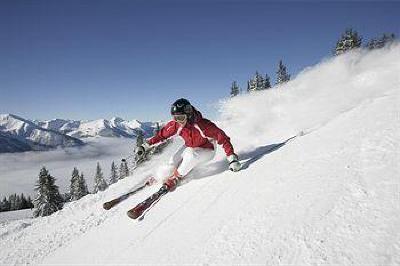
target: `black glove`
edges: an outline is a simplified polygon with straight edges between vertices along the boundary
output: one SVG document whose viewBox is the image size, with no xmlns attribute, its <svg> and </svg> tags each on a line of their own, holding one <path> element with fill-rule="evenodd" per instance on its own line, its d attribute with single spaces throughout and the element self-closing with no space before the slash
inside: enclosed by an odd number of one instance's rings
<svg viewBox="0 0 400 266">
<path fill-rule="evenodd" d="M 240 170 L 242 166 L 240 162 L 239 161 L 238 156 L 235 154 L 231 154 L 233 155 L 228 156 L 227 159 L 229 163 L 229 169 L 232 171 L 236 172 Z"/>
<path fill-rule="evenodd" d="M 142 146 L 138 146 L 135 151 L 136 155 L 139 157 L 143 157 L 145 153 L 145 148 L 141 145 Z"/>
</svg>

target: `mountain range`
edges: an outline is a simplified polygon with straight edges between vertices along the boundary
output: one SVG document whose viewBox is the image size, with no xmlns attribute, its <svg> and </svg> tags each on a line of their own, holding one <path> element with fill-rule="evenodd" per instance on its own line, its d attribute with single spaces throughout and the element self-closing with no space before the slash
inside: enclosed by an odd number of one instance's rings
<svg viewBox="0 0 400 266">
<path fill-rule="evenodd" d="M 0 153 L 12 152 L 39 151 L 53 149 L 57 147 L 65 147 L 80 146 L 85 144 L 84 139 L 90 137 L 115 137 L 136 138 L 140 131 L 146 136 L 151 135 L 156 127 L 157 123 L 147 122 L 141 122 L 137 120 L 127 121 L 119 117 L 115 117 L 110 120 L 102 119 L 90 121 L 55 119 L 46 121 L 34 120 L 28 120 L 13 114 L 0 114 Z"/>
</svg>

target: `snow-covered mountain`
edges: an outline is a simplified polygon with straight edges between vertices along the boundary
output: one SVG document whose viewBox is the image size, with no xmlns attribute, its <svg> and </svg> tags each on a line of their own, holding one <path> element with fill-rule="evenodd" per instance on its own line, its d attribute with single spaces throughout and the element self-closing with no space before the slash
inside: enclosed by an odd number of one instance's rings
<svg viewBox="0 0 400 266">
<path fill-rule="evenodd" d="M 81 145 L 85 144 L 81 140 L 61 133 L 57 131 L 43 128 L 28 120 L 12 114 L 0 114 L 0 152 L 17 152 L 33 150 L 46 150 L 58 147 L 68 147 Z"/>
<path fill-rule="evenodd" d="M 238 173 L 229 172 L 223 151 L 219 149 L 214 160 L 192 172 L 174 192 L 166 194 L 147 214 L 143 221 L 130 220 L 126 214 L 129 209 L 158 189 L 160 184 L 149 187 L 130 197 L 109 211 L 102 210 L 102 203 L 127 192 L 141 184 L 148 176 L 159 173 L 156 169 L 166 162 L 176 147 L 171 147 L 163 154 L 146 163 L 132 175 L 109 187 L 106 191 L 87 196 L 78 201 L 67 204 L 64 209 L 48 217 L 0 223 L 0 264 L 67 265 L 85 264 L 112 265 L 126 264 L 133 265 L 202 264 L 238 265 L 400 265 L 400 207 L 399 200 L 400 122 L 400 47 L 397 43 L 389 49 L 370 51 L 354 51 L 325 61 L 306 70 L 293 80 L 279 88 L 229 99 L 221 107 L 221 118 L 217 123 L 230 136 L 244 168 Z"/>
<path fill-rule="evenodd" d="M 53 120 L 42 121 L 36 120 L 32 121 L 39 126 L 48 129 L 58 131 L 65 134 L 72 131 L 78 129 L 81 123 L 80 121 L 69 120 L 59 119 L 51 119 Z"/>
<path fill-rule="evenodd" d="M 141 122 L 137 120 L 127 121 L 119 117 L 115 117 L 110 120 L 102 119 L 90 121 L 80 121 L 56 119 L 47 121 L 35 121 L 36 124 L 41 127 L 58 131 L 76 138 L 82 138 L 99 136 L 106 137 L 120 137 L 135 138 L 140 130 L 147 136 L 153 135 L 152 134 L 156 124 L 149 122 Z"/>
<path fill-rule="evenodd" d="M 157 123 L 147 122 L 141 122 L 137 120 L 127 121 L 119 117 L 115 117 L 110 120 L 102 119 L 90 121 L 83 121 L 56 119 L 44 121 L 36 120 L 31 121 L 12 114 L 0 114 L 0 152 L 18 152 L 34 150 L 46 150 L 60 146 L 65 147 L 85 144 L 81 139 L 89 137 L 117 137 L 136 138 L 140 130 L 146 137 L 152 135 L 157 126 Z"/>
</svg>

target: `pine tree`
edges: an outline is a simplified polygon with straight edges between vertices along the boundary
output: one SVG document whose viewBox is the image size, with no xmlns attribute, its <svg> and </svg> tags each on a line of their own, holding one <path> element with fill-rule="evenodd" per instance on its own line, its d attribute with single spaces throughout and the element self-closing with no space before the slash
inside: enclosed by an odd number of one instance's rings
<svg viewBox="0 0 400 266">
<path fill-rule="evenodd" d="M 256 73 L 255 80 L 256 86 L 256 90 L 259 91 L 264 89 L 264 83 L 265 83 L 263 78 L 262 75 L 260 75 L 257 71 Z"/>
<path fill-rule="evenodd" d="M 231 87 L 231 91 L 230 96 L 233 97 L 239 95 L 240 91 L 239 85 L 238 87 L 236 80 L 235 82 L 234 80 Z"/>
<path fill-rule="evenodd" d="M 5 196 L 2 201 L 0 203 L 0 212 L 9 211 L 10 211 L 10 206 L 9 202 Z"/>
<path fill-rule="evenodd" d="M 111 167 L 111 171 L 110 175 L 109 182 L 110 185 L 116 183 L 118 180 L 117 170 L 115 164 L 113 160 Z"/>
<path fill-rule="evenodd" d="M 11 205 L 10 201 L 6 199 L 6 197 L 3 199 L 5 200 L 4 204 L 5 202 L 5 207 L 6 211 L 10 211 L 11 209 Z"/>
<path fill-rule="evenodd" d="M 280 60 L 277 73 L 277 79 L 276 84 L 279 85 L 284 83 L 290 80 L 290 76 L 287 71 L 286 67 L 283 63 L 282 60 Z"/>
<path fill-rule="evenodd" d="M 264 84 L 265 82 L 263 77 L 261 76 L 257 70 L 253 78 L 248 81 L 248 92 L 250 92 L 259 91 L 264 89 Z"/>
<path fill-rule="evenodd" d="M 80 176 L 77 168 L 74 168 L 73 172 L 72 173 L 71 183 L 70 192 L 70 201 L 74 201 L 80 199 L 88 194 L 89 194 L 85 179 L 83 174 L 82 172 Z"/>
<path fill-rule="evenodd" d="M 53 213 L 61 209 L 62 209 L 63 203 L 61 196 L 60 197 L 58 186 L 55 185 L 55 178 L 50 175 L 47 169 L 43 167 L 40 172 L 38 180 L 35 189 L 37 192 L 37 196 L 34 201 L 35 209 L 33 213 L 34 217 L 45 216 L 51 215 Z"/>
<path fill-rule="evenodd" d="M 11 211 L 15 210 L 15 206 L 16 196 L 17 195 L 14 194 L 10 195 L 8 200 L 10 205 L 10 211 Z"/>
<path fill-rule="evenodd" d="M 97 163 L 95 178 L 94 193 L 96 193 L 99 191 L 104 191 L 108 186 L 105 180 L 99 163 Z"/>
<path fill-rule="evenodd" d="M 263 87 L 265 89 L 270 89 L 271 87 L 270 78 L 268 74 L 266 74 L 265 77 Z"/>
<path fill-rule="evenodd" d="M 124 158 L 121 162 L 120 169 L 119 168 L 120 172 L 120 176 L 119 174 L 120 179 L 122 179 L 130 175 L 129 170 L 127 163 L 127 162 Z"/>
<path fill-rule="evenodd" d="M 334 50 L 335 55 L 339 55 L 344 53 L 352 49 L 361 47 L 362 39 L 358 34 L 357 31 L 354 30 L 350 28 L 345 31 L 346 32 L 341 35 L 341 38 L 337 41 L 335 51 Z"/>
<path fill-rule="evenodd" d="M 382 48 L 391 43 L 395 40 L 395 34 L 391 33 L 393 34 L 383 34 L 383 36 L 379 39 L 372 39 L 367 43 L 366 47 L 371 50 L 375 49 L 379 49 Z"/>
<path fill-rule="evenodd" d="M 23 206 L 22 205 L 22 199 L 20 195 L 17 195 L 16 198 L 16 203 L 15 210 L 21 210 Z"/>
<path fill-rule="evenodd" d="M 32 208 L 30 209 L 34 208 L 34 205 L 32 200 L 30 196 L 29 195 L 27 200 L 28 204 L 28 208 Z"/>
<path fill-rule="evenodd" d="M 79 172 L 77 168 L 75 166 L 72 173 L 70 188 L 70 200 L 73 201 L 77 200 L 80 198 L 79 195 Z"/>
<path fill-rule="evenodd" d="M 382 38 L 380 40 L 380 47 L 377 48 L 382 48 L 387 45 L 390 44 L 395 41 L 395 34 L 391 33 L 393 34 L 383 34 Z"/>
<path fill-rule="evenodd" d="M 250 93 L 254 92 L 255 90 L 256 92 L 256 83 L 255 78 L 251 78 L 248 82 L 248 87 L 247 91 Z"/>
<path fill-rule="evenodd" d="M 81 175 L 79 177 L 79 183 L 78 181 L 79 187 L 79 195 L 78 193 L 79 198 L 81 198 L 89 194 L 89 192 L 84 175 L 82 172 Z"/>
<path fill-rule="evenodd" d="M 20 197 L 21 197 L 21 209 L 25 209 L 29 208 L 29 203 L 27 199 L 23 193 L 22 193 Z"/>
</svg>

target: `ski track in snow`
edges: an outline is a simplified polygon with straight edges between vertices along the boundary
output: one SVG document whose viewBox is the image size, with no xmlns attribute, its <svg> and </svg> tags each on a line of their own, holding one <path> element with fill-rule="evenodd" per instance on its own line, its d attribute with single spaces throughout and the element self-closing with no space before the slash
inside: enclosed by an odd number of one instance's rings
<svg viewBox="0 0 400 266">
<path fill-rule="evenodd" d="M 88 196 L 77 202 L 70 203 L 61 211 L 49 217 L 3 222 L 0 226 L 0 264 L 12 265 L 43 264 L 210 264 L 315 265 L 400 265 L 400 164 L 400 111 L 398 105 L 400 101 L 400 81 L 397 76 L 387 87 L 346 108 L 342 107 L 325 121 L 321 119 L 291 141 L 250 152 L 253 158 L 246 158 L 247 168 L 235 174 L 221 168 L 225 166 L 218 155 L 216 160 L 203 168 L 207 175 L 195 175 L 173 193 L 166 194 L 146 215 L 143 221 L 130 220 L 125 212 L 159 188 L 159 184 L 144 189 L 108 211 L 102 210 L 101 204 L 137 185 L 159 164 L 168 157 L 168 152 L 147 163 L 132 176 L 117 183 L 104 192 Z M 352 84 L 367 85 L 380 77 L 367 72 L 360 72 L 351 80 Z M 397 64 L 392 63 L 394 69 L 400 68 Z M 242 135 L 243 142 L 248 135 Z M 288 138 L 293 130 L 288 130 Z"/>
</svg>

